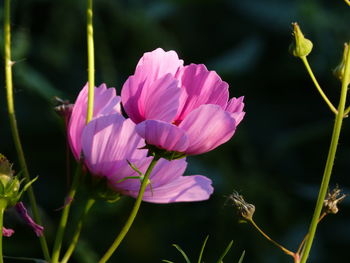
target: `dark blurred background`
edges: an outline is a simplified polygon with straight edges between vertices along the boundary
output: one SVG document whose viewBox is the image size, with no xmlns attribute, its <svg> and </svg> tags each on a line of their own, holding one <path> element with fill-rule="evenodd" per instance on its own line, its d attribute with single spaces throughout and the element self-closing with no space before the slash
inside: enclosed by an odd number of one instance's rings
<svg viewBox="0 0 350 263">
<path fill-rule="evenodd" d="M 210 235 L 204 257 L 204 262 L 215 262 L 228 243 L 233 239 L 234 245 L 223 262 L 237 262 L 242 252 L 246 251 L 245 263 L 293 262 L 290 258 L 260 237 L 250 225 L 240 224 L 233 208 L 225 199 L 235 188 L 256 206 L 255 221 L 272 237 L 292 250 L 296 250 L 309 225 L 318 191 L 328 150 L 334 117 L 315 89 L 300 60 L 293 57 L 287 51 L 291 38 L 291 23 L 297 21 L 307 37 L 313 41 L 314 48 L 309 60 L 320 83 L 331 100 L 336 106 L 340 89 L 340 82 L 332 76 L 332 70 L 341 58 L 343 43 L 350 40 L 349 22 L 350 8 L 342 1 L 262 0 L 180 1 L 94 0 L 94 13 L 96 66 L 96 85 L 104 82 L 120 91 L 123 83 L 134 71 L 136 64 L 143 53 L 161 47 L 166 50 L 175 50 L 186 63 L 205 63 L 209 69 L 216 70 L 230 85 L 231 96 L 245 96 L 246 116 L 233 139 L 228 143 L 207 154 L 187 158 L 189 163 L 187 174 L 204 174 L 212 179 L 216 191 L 207 202 L 160 205 L 143 203 L 141 212 L 124 242 L 110 262 L 152 263 L 167 259 L 179 263 L 185 261 L 171 245 L 175 243 L 181 246 L 195 263 L 205 236 Z M 19 127 L 31 175 L 40 177 L 34 187 L 44 220 L 51 247 L 60 213 L 56 211 L 62 204 L 66 189 L 65 156 L 65 135 L 63 122 L 53 110 L 53 95 L 73 101 L 87 80 L 85 13 L 86 1 L 12 0 L 12 35 L 13 59 L 17 62 L 14 68 L 15 100 Z M 100 201 L 94 208 L 83 231 L 81 241 L 71 262 L 84 263 L 95 263 L 112 241 L 125 221 L 133 203 L 132 198 L 124 198 L 119 202 L 111 204 Z M 309 263 L 346 262 L 350 243 L 349 200 L 344 200 L 337 215 L 330 215 L 320 224 Z M 5 217 L 5 226 L 14 228 L 16 232 L 12 238 L 5 238 L 4 249 L 6 255 L 41 257 L 41 252 L 36 237 L 19 219 L 11 209 Z M 346 193 L 350 192 L 349 166 L 350 156 L 350 123 L 346 118 L 331 184 L 338 184 Z M 0 151 L 15 163 L 15 170 L 19 170 L 6 114 L 5 90 L 0 89 Z M 77 197 L 70 222 L 74 223 L 78 215 L 82 198 Z M 0 17 L 3 22 L 3 2 Z M 0 80 L 4 87 L 3 73 Z"/>
</svg>

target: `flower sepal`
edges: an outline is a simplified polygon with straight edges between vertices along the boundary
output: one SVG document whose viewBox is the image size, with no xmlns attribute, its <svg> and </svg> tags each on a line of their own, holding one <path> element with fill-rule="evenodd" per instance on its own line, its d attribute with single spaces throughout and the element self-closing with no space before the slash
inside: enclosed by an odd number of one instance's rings
<svg viewBox="0 0 350 263">
<path fill-rule="evenodd" d="M 94 199 L 101 200 L 111 203 L 118 202 L 122 195 L 111 188 L 106 177 L 95 176 L 89 175 L 87 181 L 89 191 Z"/>
<path fill-rule="evenodd" d="M 186 153 L 173 151 L 169 151 L 161 148 L 155 147 L 157 146 L 151 145 L 146 143 L 146 145 L 140 149 L 148 149 L 148 156 L 153 156 L 158 159 L 163 158 L 169 161 L 185 158 L 187 156 Z"/>
</svg>

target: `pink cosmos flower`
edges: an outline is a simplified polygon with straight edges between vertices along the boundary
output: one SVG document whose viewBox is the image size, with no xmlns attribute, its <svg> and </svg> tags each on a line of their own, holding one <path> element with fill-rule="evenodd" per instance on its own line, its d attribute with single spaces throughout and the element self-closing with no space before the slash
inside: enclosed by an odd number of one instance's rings
<svg viewBox="0 0 350 263">
<path fill-rule="evenodd" d="M 237 126 L 245 116 L 243 97 L 229 99 L 228 84 L 222 80 L 215 71 L 208 71 L 205 65 L 192 64 L 185 66 L 174 51 L 167 52 L 159 48 L 151 52 L 145 53 L 138 63 L 134 75 L 130 76 L 124 84 L 121 93 L 123 107 L 130 118 L 138 124 L 136 129 L 139 135 L 145 139 L 147 143 L 169 151 L 182 152 L 191 155 L 207 152 L 228 141 L 233 135 Z"/>
<path fill-rule="evenodd" d="M 127 160 L 137 167 L 144 174 L 151 161 L 151 157 L 147 157 L 147 150 L 139 149 L 146 144 L 144 141 L 135 131 L 135 125 L 130 119 L 126 119 L 118 113 L 109 115 L 102 116 L 91 121 L 84 129 L 82 135 L 82 149 L 85 163 L 91 173 L 95 176 L 106 177 L 111 188 L 120 193 L 134 197 L 138 195 L 141 183 L 139 179 L 135 178 L 126 179 L 126 177 L 134 177 L 139 175 L 130 166 L 127 162 Z M 145 192 L 143 199 L 145 201 L 156 203 L 165 203 L 207 200 L 213 191 L 211 184 L 211 180 L 201 175 L 182 176 L 186 168 L 186 162 L 184 159 L 171 161 L 160 159 L 150 175 L 150 183 Z"/>
<path fill-rule="evenodd" d="M 86 84 L 79 94 L 73 107 L 68 126 L 68 138 L 71 149 L 74 156 L 76 160 L 80 160 L 81 148 L 81 137 L 83 129 L 86 124 L 87 109 L 88 95 L 88 85 Z M 93 118 L 110 114 L 117 113 L 115 112 L 121 113 L 120 104 L 120 97 L 116 96 L 116 92 L 114 88 L 107 89 L 106 85 L 103 84 L 98 87 L 95 87 L 94 94 L 95 92 L 94 105 L 94 111 Z"/>
</svg>

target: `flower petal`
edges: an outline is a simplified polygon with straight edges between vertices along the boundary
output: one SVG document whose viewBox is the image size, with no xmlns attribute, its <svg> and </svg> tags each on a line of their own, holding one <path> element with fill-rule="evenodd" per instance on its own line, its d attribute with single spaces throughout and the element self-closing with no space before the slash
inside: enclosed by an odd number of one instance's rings
<svg viewBox="0 0 350 263">
<path fill-rule="evenodd" d="M 128 78 L 128 79 L 124 84 L 121 93 L 124 108 L 129 117 L 136 123 L 138 123 L 146 119 L 158 119 L 166 121 L 172 121 L 177 112 L 179 104 L 179 98 L 181 90 L 177 86 L 177 81 L 174 77 L 179 68 L 183 66 L 183 61 L 178 58 L 176 52 L 172 51 L 166 52 L 162 49 L 159 48 L 151 52 L 145 53 L 138 64 L 134 75 Z"/>
<path fill-rule="evenodd" d="M 72 112 L 68 126 L 68 137 L 69 143 L 71 147 L 72 152 L 76 160 L 80 160 L 81 146 L 81 135 L 86 122 L 87 107 L 88 95 L 88 85 L 86 84 L 79 94 L 74 106 Z M 120 112 L 120 97 L 116 96 L 116 92 L 114 88 L 107 89 L 106 85 L 102 84 L 97 88 L 94 89 L 95 93 L 94 104 L 94 117 Z"/>
<path fill-rule="evenodd" d="M 141 99 L 144 103 L 143 104 L 143 108 L 141 108 L 141 112 L 143 111 L 144 119 L 153 119 L 160 120 L 168 122 L 172 122 L 178 111 L 181 89 L 177 86 L 178 82 L 172 75 L 168 74 L 163 77 L 157 80 L 150 85 L 148 89 L 144 89 L 142 92 Z"/>
<path fill-rule="evenodd" d="M 178 127 L 185 130 L 189 140 L 189 146 L 185 153 L 189 154 L 199 154 L 207 152 L 215 148 L 229 140 L 233 135 L 235 131 L 236 127 L 235 120 L 231 115 L 231 114 L 223 110 L 220 106 L 208 104 L 209 105 L 203 105 L 198 108 L 190 113 L 183 121 Z"/>
<path fill-rule="evenodd" d="M 187 202 L 207 200 L 213 192 L 213 188 L 211 185 L 212 181 L 208 178 L 200 175 L 194 175 L 190 176 L 182 176 L 171 182 L 167 184 L 160 187 L 154 188 L 153 191 L 149 191 L 145 192 L 143 199 L 145 201 L 155 203 L 164 203 L 183 202 Z"/>
<path fill-rule="evenodd" d="M 238 125 L 242 120 L 245 115 L 245 112 L 243 111 L 244 105 L 243 101 L 244 97 L 245 96 L 242 96 L 238 98 L 232 98 L 228 103 L 227 108 L 226 106 L 226 111 L 230 112 L 232 116 L 236 121 L 236 125 L 238 126 Z"/>
<path fill-rule="evenodd" d="M 156 146 L 156 147 L 170 151 L 185 152 L 189 144 L 188 139 L 184 131 L 176 126 L 172 124 L 166 122 L 155 120 L 147 120 L 140 123 L 136 126 L 136 130 L 139 135 L 145 139 L 147 143 Z"/>
<path fill-rule="evenodd" d="M 139 150 L 140 147 L 144 146 L 145 142 L 135 131 L 135 124 L 129 119 L 125 119 L 121 114 L 113 114 L 100 117 L 93 120 L 85 127 L 82 136 L 82 148 L 86 165 L 93 174 L 108 177 L 114 175 L 118 169 L 119 166 L 123 165 L 126 159 L 138 159 L 146 157 L 147 153 L 147 150 Z"/>
<path fill-rule="evenodd" d="M 176 76 L 179 81 L 183 91 L 180 102 L 181 108 L 178 113 L 177 118 L 178 123 L 184 119 L 186 115 L 195 109 L 204 104 L 215 104 L 220 106 L 225 109 L 229 97 L 228 88 L 228 84 L 221 80 L 220 76 L 214 71 L 208 71 L 204 64 L 197 65 L 195 64 L 191 64 L 180 69 Z"/>
<path fill-rule="evenodd" d="M 203 176 L 198 175 L 192 176 L 182 176 L 186 168 L 187 164 L 184 159 L 169 161 L 161 158 L 150 175 L 151 186 L 148 186 L 144 194 L 143 201 L 155 203 L 189 202 L 190 201 L 199 201 L 208 199 L 213 191 L 211 184 L 211 180 Z M 128 179 L 129 185 L 127 186 L 124 185 L 122 192 L 125 194 L 136 198 L 138 194 L 140 186 L 140 180 Z M 144 173 L 147 167 L 144 167 Z"/>
</svg>

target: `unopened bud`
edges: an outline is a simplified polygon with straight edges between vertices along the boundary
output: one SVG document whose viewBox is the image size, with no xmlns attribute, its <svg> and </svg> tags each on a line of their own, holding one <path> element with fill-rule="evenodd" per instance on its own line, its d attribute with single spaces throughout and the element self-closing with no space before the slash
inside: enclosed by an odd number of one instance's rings
<svg viewBox="0 0 350 263">
<path fill-rule="evenodd" d="M 292 23 L 293 29 L 293 33 L 292 33 L 294 37 L 293 41 L 289 47 L 289 49 L 290 53 L 296 57 L 304 57 L 310 54 L 312 50 L 313 46 L 313 43 L 308 39 L 306 39 L 300 29 L 299 25 L 296 23 Z"/>
<path fill-rule="evenodd" d="M 20 180 L 18 175 L 14 177 L 14 172 L 12 169 L 12 165 L 7 159 L 4 155 L 0 154 L 0 199 L 5 200 L 6 206 L 13 206 L 17 203 L 24 191 L 28 190 L 26 189 L 38 178 L 35 178 L 24 185 L 20 191 L 21 180 Z"/>
<path fill-rule="evenodd" d="M 341 81 L 343 80 L 345 72 L 345 68 L 347 53 L 348 55 L 349 45 L 346 43 L 344 43 L 344 47 L 342 59 L 340 63 L 333 71 L 334 76 L 340 80 Z"/>
<path fill-rule="evenodd" d="M 237 209 L 238 215 L 242 217 L 244 219 L 250 221 L 252 220 L 255 210 L 255 206 L 252 204 L 247 203 L 244 199 L 243 196 L 238 194 L 238 192 L 233 192 L 229 197 L 228 195 L 228 199 L 232 201 L 233 206 Z"/>
<path fill-rule="evenodd" d="M 341 189 L 340 189 L 337 187 L 332 190 L 333 191 L 328 192 L 328 193 L 324 201 L 323 207 L 323 211 L 328 214 L 336 214 L 339 210 L 338 206 L 337 205 L 347 196 L 344 194 L 342 194 Z"/>
</svg>

